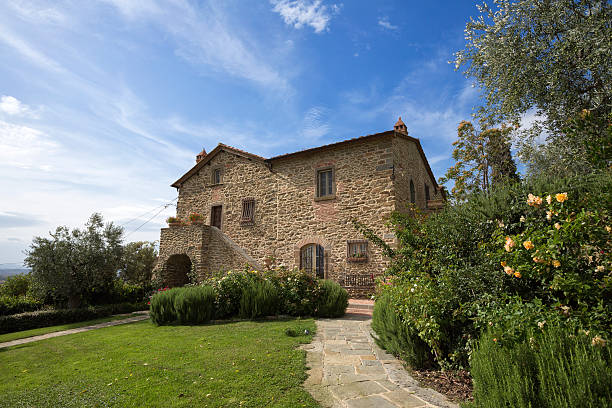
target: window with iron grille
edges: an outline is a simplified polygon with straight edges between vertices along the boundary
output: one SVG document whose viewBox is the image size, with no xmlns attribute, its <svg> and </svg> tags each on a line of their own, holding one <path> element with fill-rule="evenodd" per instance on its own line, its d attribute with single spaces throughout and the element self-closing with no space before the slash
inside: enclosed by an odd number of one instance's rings
<svg viewBox="0 0 612 408">
<path fill-rule="evenodd" d="M 317 170 L 317 181 L 316 196 L 320 198 L 323 197 L 333 197 L 335 189 L 334 188 L 333 170 L 332 168 Z"/>
<path fill-rule="evenodd" d="M 362 240 L 353 240 L 351 241 L 347 241 L 347 257 L 348 261 L 353 262 L 366 262 L 368 258 L 368 241 Z"/>
<path fill-rule="evenodd" d="M 316 274 L 317 278 L 325 279 L 325 262 L 324 249 L 321 245 L 313 244 L 304 245 L 300 250 L 300 269 L 311 274 Z"/>
<path fill-rule="evenodd" d="M 247 224 L 254 222 L 255 200 L 254 198 L 246 198 L 242 200 L 242 212 L 241 223 Z"/>
<path fill-rule="evenodd" d="M 222 181 L 222 170 L 219 166 L 218 168 L 214 168 L 212 171 L 212 181 L 211 179 L 212 184 L 220 184 Z"/>
</svg>

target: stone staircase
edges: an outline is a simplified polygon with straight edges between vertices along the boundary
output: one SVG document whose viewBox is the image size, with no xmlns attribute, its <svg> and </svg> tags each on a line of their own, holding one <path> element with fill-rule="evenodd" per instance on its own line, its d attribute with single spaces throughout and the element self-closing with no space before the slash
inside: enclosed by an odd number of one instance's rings
<svg viewBox="0 0 612 408">
<path fill-rule="evenodd" d="M 357 314 L 367 316 L 372 316 L 373 309 L 374 305 L 374 301 L 366 299 L 349 299 L 349 304 L 346 313 L 349 314 Z"/>
</svg>

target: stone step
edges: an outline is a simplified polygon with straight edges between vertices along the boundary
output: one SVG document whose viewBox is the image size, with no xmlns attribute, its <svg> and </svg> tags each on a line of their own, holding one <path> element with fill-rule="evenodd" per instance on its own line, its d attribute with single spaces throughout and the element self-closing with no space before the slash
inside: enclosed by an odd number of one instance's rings
<svg viewBox="0 0 612 408">
<path fill-rule="evenodd" d="M 356 309 L 373 310 L 374 306 L 374 302 L 372 300 L 362 299 L 349 299 L 349 305 L 348 307 L 352 309 Z"/>
</svg>

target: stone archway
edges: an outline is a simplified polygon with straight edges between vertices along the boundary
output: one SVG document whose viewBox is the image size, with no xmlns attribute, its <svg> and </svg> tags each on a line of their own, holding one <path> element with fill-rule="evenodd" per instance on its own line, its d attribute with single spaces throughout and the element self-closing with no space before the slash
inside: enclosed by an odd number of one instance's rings
<svg viewBox="0 0 612 408">
<path fill-rule="evenodd" d="M 167 259 L 164 265 L 164 285 L 170 287 L 184 286 L 186 284 L 190 282 L 189 276 L 192 266 L 192 260 L 185 254 L 174 254 Z"/>
</svg>

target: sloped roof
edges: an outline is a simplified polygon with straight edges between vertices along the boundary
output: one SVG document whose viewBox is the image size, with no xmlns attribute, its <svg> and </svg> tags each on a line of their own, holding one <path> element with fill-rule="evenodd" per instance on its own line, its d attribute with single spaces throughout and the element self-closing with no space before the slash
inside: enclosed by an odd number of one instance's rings
<svg viewBox="0 0 612 408">
<path fill-rule="evenodd" d="M 285 154 L 272 157 L 268 159 L 222 143 L 219 144 L 199 162 L 188 171 L 180 178 L 172 184 L 172 187 L 178 188 L 188 179 L 195 174 L 202 168 L 215 156 L 220 152 L 224 150 L 237 155 L 250 159 L 270 164 L 278 160 L 289 159 L 304 154 L 308 154 L 320 151 L 332 149 L 349 144 L 380 137 L 395 136 L 414 142 L 425 165 L 426 169 L 432 180 L 436 189 L 440 189 L 434 176 L 421 145 L 419 139 L 410 136 L 402 132 L 391 130 L 383 132 L 358 137 L 334 143 Z"/>
</svg>

